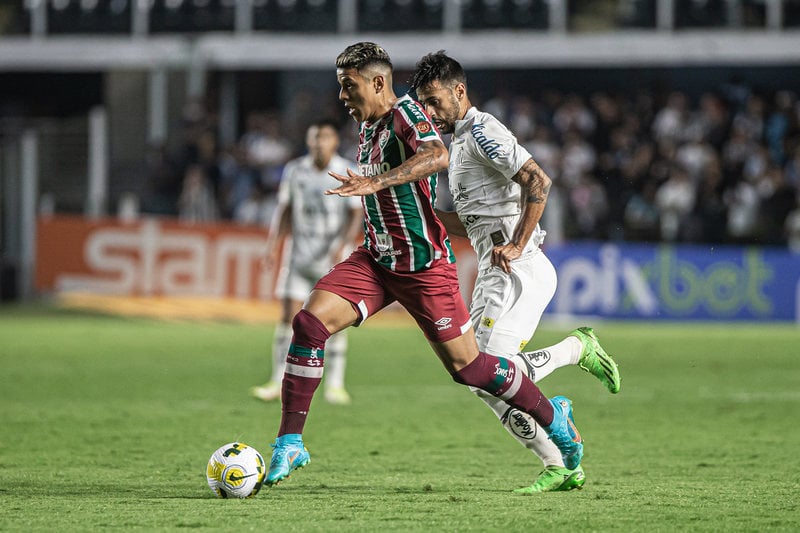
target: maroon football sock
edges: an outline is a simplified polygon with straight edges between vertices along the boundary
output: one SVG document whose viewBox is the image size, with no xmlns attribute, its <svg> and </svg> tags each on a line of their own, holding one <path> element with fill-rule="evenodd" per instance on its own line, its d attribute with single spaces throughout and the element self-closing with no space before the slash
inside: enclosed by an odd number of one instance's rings
<svg viewBox="0 0 800 533">
<path fill-rule="evenodd" d="M 324 360 L 324 345 L 331 334 L 314 315 L 303 309 L 293 318 L 292 325 L 294 334 L 287 358 L 287 363 L 282 384 L 282 416 L 278 436 L 286 434 L 302 434 L 313 395 L 322 379 Z"/>
<path fill-rule="evenodd" d="M 551 425 L 554 416 L 553 407 L 541 391 L 530 379 L 517 369 L 513 362 L 507 359 L 480 352 L 477 358 L 460 370 L 453 374 L 453 379 L 459 383 L 479 388 L 505 401 L 511 406 L 530 414 L 543 428 Z"/>
</svg>

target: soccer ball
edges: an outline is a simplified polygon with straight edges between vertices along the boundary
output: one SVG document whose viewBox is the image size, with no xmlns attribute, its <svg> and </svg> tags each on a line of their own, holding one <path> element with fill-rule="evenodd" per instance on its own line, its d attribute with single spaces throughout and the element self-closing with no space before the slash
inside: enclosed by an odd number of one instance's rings
<svg viewBox="0 0 800 533">
<path fill-rule="evenodd" d="M 210 458 L 207 467 L 207 481 L 210 488 L 219 498 L 248 498 L 256 495 L 261 488 L 266 472 L 264 459 L 256 449 L 243 443 L 232 442 L 217 449 Z"/>
</svg>

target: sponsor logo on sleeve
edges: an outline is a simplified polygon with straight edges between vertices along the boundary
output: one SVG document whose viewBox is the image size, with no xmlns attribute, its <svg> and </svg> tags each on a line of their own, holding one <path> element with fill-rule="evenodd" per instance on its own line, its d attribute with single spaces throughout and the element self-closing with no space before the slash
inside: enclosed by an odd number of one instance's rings
<svg viewBox="0 0 800 533">
<path fill-rule="evenodd" d="M 493 160 L 502 154 L 501 145 L 494 139 L 487 137 L 485 133 L 484 134 L 485 125 L 481 123 L 472 125 L 471 133 L 476 142 L 486 154 L 488 158 Z"/>
</svg>

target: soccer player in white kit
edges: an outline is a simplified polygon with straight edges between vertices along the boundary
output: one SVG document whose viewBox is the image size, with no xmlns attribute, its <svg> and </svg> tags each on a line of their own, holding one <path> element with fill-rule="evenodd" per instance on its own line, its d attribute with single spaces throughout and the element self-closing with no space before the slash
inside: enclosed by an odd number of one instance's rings
<svg viewBox="0 0 800 533">
<path fill-rule="evenodd" d="M 273 268 L 275 260 L 280 254 L 278 249 L 287 237 L 291 237 L 291 251 L 286 254 L 276 287 L 277 296 L 282 300 L 281 318 L 276 327 L 272 348 L 272 373 L 269 382 L 251 389 L 252 395 L 266 402 L 280 399 L 282 380 L 292 336 L 291 319 L 300 309 L 317 281 L 354 248 L 354 240 L 361 226 L 362 203 L 358 197 L 341 198 L 336 196 L 325 195 L 324 191 L 338 185 L 337 181 L 329 175 L 329 170 L 344 175 L 348 167 L 355 167 L 353 163 L 338 155 L 339 137 L 336 124 L 331 121 L 319 121 L 309 126 L 306 136 L 307 154 L 286 163 L 278 193 L 278 205 L 268 240 L 266 255 L 267 266 Z M 348 404 L 351 400 L 344 383 L 347 341 L 346 330 L 331 336 L 326 346 L 325 400 L 334 404 Z"/>
<path fill-rule="evenodd" d="M 620 380 L 617 365 L 601 346 L 591 328 L 579 328 L 558 344 L 535 352 L 520 353 L 534 333 L 546 307 L 554 295 L 557 281 L 555 269 L 540 248 L 545 236 L 539 225 L 551 183 L 550 179 L 504 125 L 493 116 L 472 106 L 467 93 L 466 76 L 460 64 L 442 51 L 424 56 L 417 64 L 409 84 L 441 133 L 452 133 L 448 168 L 449 186 L 456 212 L 436 212 L 450 234 L 468 237 L 478 256 L 478 274 L 472 297 L 470 313 L 480 351 L 512 359 L 535 383 L 557 368 L 570 364 L 577 365 L 594 375 L 613 393 L 619 392 Z M 516 490 L 522 493 L 572 490 L 584 486 L 585 476 L 581 466 L 573 470 L 566 468 L 558 449 L 530 416 L 477 389 L 471 388 L 495 413 L 512 436 L 542 459 L 545 468 L 530 486 Z"/>
</svg>

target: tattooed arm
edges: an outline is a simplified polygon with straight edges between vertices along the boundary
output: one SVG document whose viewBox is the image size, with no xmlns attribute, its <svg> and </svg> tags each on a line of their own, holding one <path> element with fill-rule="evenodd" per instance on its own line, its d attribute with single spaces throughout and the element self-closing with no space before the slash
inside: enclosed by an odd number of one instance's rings
<svg viewBox="0 0 800 533">
<path fill-rule="evenodd" d="M 362 196 L 371 194 L 390 187 L 420 180 L 447 168 L 448 162 L 448 150 L 441 141 L 435 140 L 422 143 L 414 154 L 398 166 L 385 173 L 370 177 L 357 174 L 348 168 L 347 177 L 330 171 L 329 175 L 343 183 L 340 187 L 325 191 L 325 194 L 337 194 L 341 196 Z"/>
<path fill-rule="evenodd" d="M 533 159 L 529 159 L 512 179 L 521 186 L 521 194 L 522 212 L 511 238 L 511 242 L 495 246 L 492 253 L 492 265 L 501 267 L 506 273 L 510 272 L 510 262 L 520 256 L 542 216 L 546 203 L 552 181 Z"/>
</svg>

